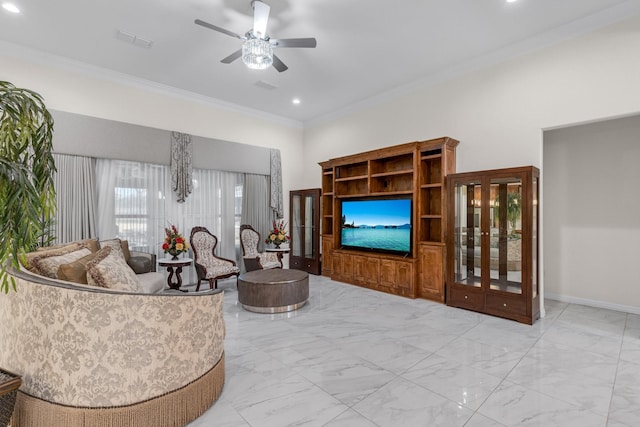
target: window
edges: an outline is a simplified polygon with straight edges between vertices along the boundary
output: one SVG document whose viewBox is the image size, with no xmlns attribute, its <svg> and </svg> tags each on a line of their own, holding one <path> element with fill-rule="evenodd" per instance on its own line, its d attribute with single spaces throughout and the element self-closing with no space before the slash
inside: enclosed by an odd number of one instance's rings
<svg viewBox="0 0 640 427">
<path fill-rule="evenodd" d="M 235 260 L 240 250 L 239 231 L 242 210 L 243 174 L 201 169 L 193 169 L 193 191 L 184 203 L 178 203 L 171 189 L 169 166 L 117 160 L 99 159 L 96 166 L 98 187 L 98 226 L 100 239 L 116 237 L 128 240 L 131 249 L 154 253 L 164 256 L 160 247 L 164 237 L 164 228 L 171 224 L 175 225 L 187 239 L 193 226 L 206 226 L 220 240 L 215 254 Z"/>
</svg>

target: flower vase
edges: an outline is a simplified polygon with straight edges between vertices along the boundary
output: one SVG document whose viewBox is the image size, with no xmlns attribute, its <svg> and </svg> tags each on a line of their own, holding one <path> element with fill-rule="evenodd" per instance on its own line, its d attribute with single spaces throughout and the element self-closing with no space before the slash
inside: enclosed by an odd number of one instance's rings
<svg viewBox="0 0 640 427">
<path fill-rule="evenodd" d="M 174 260 L 178 260 L 178 255 L 181 253 L 175 250 L 168 250 L 167 252 L 171 255 L 171 259 Z"/>
</svg>

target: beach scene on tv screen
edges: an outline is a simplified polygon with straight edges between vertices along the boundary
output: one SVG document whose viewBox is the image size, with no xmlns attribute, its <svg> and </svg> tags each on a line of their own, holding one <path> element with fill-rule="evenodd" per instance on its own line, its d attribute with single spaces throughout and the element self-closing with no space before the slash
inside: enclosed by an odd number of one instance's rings
<svg viewBox="0 0 640 427">
<path fill-rule="evenodd" d="M 342 209 L 341 244 L 345 246 L 386 251 L 410 252 L 411 234 L 411 199 L 397 199 L 395 200 L 375 200 L 343 201 Z"/>
</svg>

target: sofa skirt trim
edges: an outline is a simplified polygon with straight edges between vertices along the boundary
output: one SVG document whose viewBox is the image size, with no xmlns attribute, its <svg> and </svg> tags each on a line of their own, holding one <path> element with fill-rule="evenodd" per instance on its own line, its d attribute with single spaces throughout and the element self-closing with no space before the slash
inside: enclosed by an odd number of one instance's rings
<svg viewBox="0 0 640 427">
<path fill-rule="evenodd" d="M 219 397 L 223 389 L 225 378 L 225 357 L 224 352 L 217 364 L 210 370 L 199 378 L 181 388 L 145 401 L 124 406 L 100 408 L 67 406 L 49 402 L 20 391 L 19 390 L 11 423 L 11 427 L 40 427 L 45 425 L 52 427 L 125 427 L 129 426 L 170 427 L 181 427 L 203 414 Z"/>
</svg>

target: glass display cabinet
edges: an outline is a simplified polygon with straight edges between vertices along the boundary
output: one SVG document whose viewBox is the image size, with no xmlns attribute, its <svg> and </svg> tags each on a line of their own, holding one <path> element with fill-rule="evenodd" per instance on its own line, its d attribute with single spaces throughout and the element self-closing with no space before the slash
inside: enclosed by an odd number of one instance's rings
<svg viewBox="0 0 640 427">
<path fill-rule="evenodd" d="M 539 170 L 531 166 L 478 172 L 464 173 L 449 175 L 447 179 L 451 205 L 448 239 L 448 256 L 447 305 L 464 308 L 532 324 L 539 316 L 538 267 L 538 212 Z"/>
<path fill-rule="evenodd" d="M 289 261 L 290 268 L 302 270 L 312 274 L 319 275 L 321 270 L 320 255 L 320 228 L 319 224 L 320 220 L 320 189 L 309 189 L 305 190 L 296 190 L 290 192 L 290 217 L 291 235 Z"/>
</svg>

